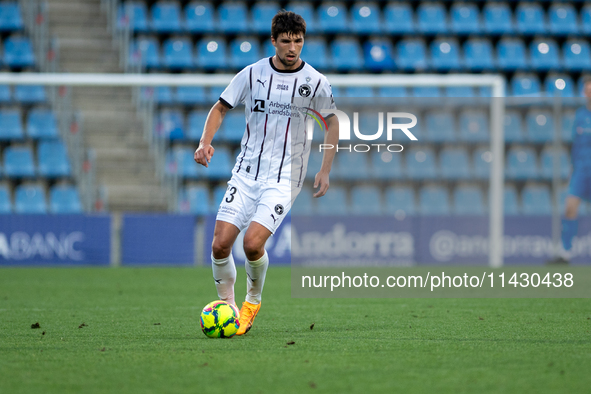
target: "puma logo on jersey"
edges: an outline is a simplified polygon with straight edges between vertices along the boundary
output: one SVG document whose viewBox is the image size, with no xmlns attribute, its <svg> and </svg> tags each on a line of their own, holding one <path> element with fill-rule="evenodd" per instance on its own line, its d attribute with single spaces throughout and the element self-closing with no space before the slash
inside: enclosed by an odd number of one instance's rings
<svg viewBox="0 0 591 394">
<path fill-rule="evenodd" d="M 265 84 L 267 81 L 268 80 L 262 81 L 259 79 L 257 79 L 257 82 L 261 83 L 264 88 L 265 86 Z"/>
<path fill-rule="evenodd" d="M 273 214 L 270 215 L 274 221 L 274 225 L 275 224 L 277 220 Z"/>
</svg>

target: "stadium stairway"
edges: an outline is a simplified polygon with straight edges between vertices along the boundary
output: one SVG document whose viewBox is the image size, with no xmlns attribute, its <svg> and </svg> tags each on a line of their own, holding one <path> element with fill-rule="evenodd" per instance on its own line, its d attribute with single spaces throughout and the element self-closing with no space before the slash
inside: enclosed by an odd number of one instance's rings
<svg viewBox="0 0 591 394">
<path fill-rule="evenodd" d="M 167 191 L 161 184 L 156 175 L 156 161 L 143 137 L 142 122 L 138 119 L 132 99 L 131 87 L 75 87 L 73 91 L 73 105 L 82 113 L 86 147 L 94 149 L 96 156 L 97 181 L 107 191 L 108 209 L 115 212 L 132 211 L 164 211 L 168 210 L 167 199 Z M 86 72 L 99 73 L 120 72 L 118 52 L 113 46 L 111 35 L 107 27 L 107 18 L 100 8 L 100 0 L 48 0 L 48 14 L 50 34 L 59 39 L 60 51 L 60 71 L 78 73 Z"/>
</svg>

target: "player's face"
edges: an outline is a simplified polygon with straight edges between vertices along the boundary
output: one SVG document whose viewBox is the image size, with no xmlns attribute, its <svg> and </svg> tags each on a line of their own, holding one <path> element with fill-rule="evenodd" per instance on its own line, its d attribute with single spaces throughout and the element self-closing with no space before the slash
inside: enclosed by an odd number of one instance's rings
<svg viewBox="0 0 591 394">
<path fill-rule="evenodd" d="M 591 99 L 591 82 L 586 82 L 588 83 L 585 83 L 583 92 L 585 97 L 589 99 Z"/>
<path fill-rule="evenodd" d="M 299 63 L 300 55 L 304 42 L 304 38 L 302 34 L 293 34 L 281 33 L 276 40 L 272 38 L 272 43 L 276 49 L 276 57 L 283 66 L 287 69 L 295 68 Z"/>
</svg>

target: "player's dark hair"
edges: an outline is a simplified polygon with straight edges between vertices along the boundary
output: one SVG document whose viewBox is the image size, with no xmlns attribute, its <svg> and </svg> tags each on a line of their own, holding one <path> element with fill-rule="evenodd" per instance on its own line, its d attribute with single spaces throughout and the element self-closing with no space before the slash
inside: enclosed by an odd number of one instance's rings
<svg viewBox="0 0 591 394">
<path fill-rule="evenodd" d="M 301 34 L 305 37 L 306 29 L 306 23 L 303 17 L 291 11 L 281 10 L 272 18 L 271 34 L 274 39 L 277 39 L 280 34 L 285 33 L 288 35 L 296 35 Z"/>
</svg>

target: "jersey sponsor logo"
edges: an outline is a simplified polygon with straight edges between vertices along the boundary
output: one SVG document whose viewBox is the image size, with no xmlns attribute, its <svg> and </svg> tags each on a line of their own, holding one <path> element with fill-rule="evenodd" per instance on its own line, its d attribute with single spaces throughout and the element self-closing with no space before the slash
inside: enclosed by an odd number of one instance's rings
<svg viewBox="0 0 591 394">
<path fill-rule="evenodd" d="M 255 99 L 255 104 L 253 110 L 253 112 L 265 112 L 265 100 Z"/>
<path fill-rule="evenodd" d="M 288 91 L 289 89 L 289 85 L 285 84 L 277 84 L 276 86 L 276 90 Z"/>
<path fill-rule="evenodd" d="M 262 84 L 263 87 L 265 87 L 265 84 L 267 81 L 268 80 L 262 81 L 259 79 L 257 79 L 257 82 Z"/>
<path fill-rule="evenodd" d="M 282 215 L 284 212 L 284 208 L 281 204 L 277 204 L 274 209 L 275 211 L 278 215 Z"/>
<path fill-rule="evenodd" d="M 309 97 L 312 92 L 312 88 L 307 84 L 303 84 L 298 88 L 298 92 L 300 96 L 305 97 Z"/>
</svg>

